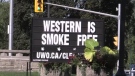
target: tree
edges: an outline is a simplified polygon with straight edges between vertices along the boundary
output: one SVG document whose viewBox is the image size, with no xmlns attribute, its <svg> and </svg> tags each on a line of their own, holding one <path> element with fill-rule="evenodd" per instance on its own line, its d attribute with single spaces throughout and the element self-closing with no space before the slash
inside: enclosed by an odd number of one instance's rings
<svg viewBox="0 0 135 76">
<path fill-rule="evenodd" d="M 109 17 L 98 15 L 90 13 L 82 12 L 65 8 L 53 6 L 50 6 L 50 17 L 57 18 L 74 18 L 97 19 L 101 19 L 105 21 L 104 26 L 105 24 L 105 45 L 110 46 L 108 47 L 114 48 L 113 41 L 113 36 L 116 35 L 117 35 L 117 19 L 116 19 Z M 17 30 L 23 33 L 24 32 L 23 36 L 26 36 L 27 38 L 26 40 L 28 40 L 30 36 L 30 28 L 32 21 L 31 23 L 32 17 L 29 15 L 32 13 L 35 15 L 33 16 L 43 17 L 47 17 L 47 4 L 46 6 L 43 13 L 34 13 L 33 8 L 33 2 L 32 0 L 26 1 L 28 0 L 15 0 L 15 13 L 14 11 L 15 22 L 14 22 L 17 27 L 21 28 L 21 30 Z M 61 4 L 69 6 L 76 7 L 76 6 L 80 8 L 88 9 L 96 11 L 100 11 L 101 12 L 113 14 L 117 15 L 116 7 L 118 6 L 119 0 L 113 1 L 115 0 L 100 0 L 102 1 L 96 0 L 83 0 L 82 4 L 80 1 L 82 0 L 74 0 L 76 1 L 70 0 L 50 0 L 51 3 Z M 132 9 L 133 5 L 129 0 L 127 0 L 127 10 L 126 8 L 127 12 L 127 17 L 126 15 L 127 23 L 129 19 L 130 21 L 131 15 L 133 11 Z M 22 43 L 16 43 L 19 41 L 15 41 L 14 45 L 18 47 L 19 50 L 20 44 L 24 44 Z M 15 35 L 14 39 L 17 40 L 21 39 L 23 37 L 20 38 Z M 30 47 L 26 47 L 22 49 L 28 48 L 27 49 Z M 22 5 L 26 5 L 24 6 L 22 8 Z M 16 32 L 14 33 L 18 33 L 20 32 Z M 28 42 L 23 41 L 26 43 Z M 29 46 L 29 43 L 28 45 L 25 46 Z M 20 48 L 21 50 L 22 48 L 22 47 Z M 22 34 L 17 34 L 20 35 Z M 111 4 L 111 8 L 110 6 Z M 24 40 L 23 38 L 22 40 Z"/>
<path fill-rule="evenodd" d="M 32 0 L 13 0 L 15 1 L 14 8 L 14 49 L 30 49 L 30 35 L 32 23 L 32 18 L 31 14 L 33 14 L 34 18 L 35 16 L 40 17 L 47 17 L 47 5 L 45 5 L 44 12 L 42 13 L 34 13 L 34 9 L 33 4 L 34 6 L 34 1 Z M 53 6 L 50 6 L 50 17 L 53 18 L 73 18 L 90 19 L 100 19 L 104 20 L 105 34 L 105 46 L 107 46 L 111 48 L 115 48 L 113 42 L 113 36 L 117 35 L 117 19 L 116 19 L 109 17 L 99 15 L 95 14 L 78 11 L 65 8 Z M 116 11 L 116 7 L 118 7 L 119 0 L 50 0 L 51 3 L 61 4 L 64 5 L 81 8 L 89 10 L 97 11 L 101 12 L 108 13 L 116 15 L 118 14 L 118 11 Z M 132 16 L 133 10 L 133 3 L 130 2 L 130 0 L 126 0 L 127 5 L 125 10 L 129 12 L 126 12 L 126 33 L 125 38 L 130 32 L 131 28 L 134 29 L 134 24 Z M 132 34 L 131 37 L 133 34 L 132 32 Z M 127 44 L 126 46 L 128 46 Z M 84 2 L 81 2 L 82 1 Z"/>
<path fill-rule="evenodd" d="M 0 8 L 1 6 L 0 11 L 1 11 L 0 14 L 0 18 L 1 16 L 0 21 L 0 48 L 3 49 L 7 49 L 8 47 L 8 38 L 7 29 L 9 18 L 9 12 L 8 14 L 9 10 L 9 3 L 7 2 L 4 2 L 0 3 Z"/>
<path fill-rule="evenodd" d="M 126 27 L 128 28 L 127 29 L 131 30 L 129 31 L 127 31 L 125 44 L 126 48 L 125 49 L 127 50 L 128 54 L 128 58 L 126 66 L 128 69 L 130 66 L 130 64 L 135 64 L 135 60 L 134 62 L 135 56 L 134 57 L 135 53 L 135 47 L 134 49 L 135 43 L 135 25 L 134 20 L 135 22 L 135 18 L 133 15 L 130 21 L 129 21 L 127 25 L 131 25 Z"/>
<path fill-rule="evenodd" d="M 17 49 L 30 49 L 30 34 L 32 23 L 32 18 L 31 14 L 33 14 L 34 17 L 47 17 L 47 8 L 46 10 L 47 5 L 44 9 L 45 11 L 42 13 L 34 13 L 34 1 L 32 0 L 13 0 L 15 1 L 14 4 L 14 47 L 12 48 Z M 51 6 L 50 9 L 50 15 L 51 17 L 60 18 L 64 18 L 64 17 L 66 14 L 66 9 L 64 8 L 59 8 L 61 7 L 58 8 L 54 6 Z M 68 4 L 68 2 L 72 2 L 73 3 L 72 1 L 67 1 L 59 0 L 55 1 L 57 0 L 50 0 L 50 2 L 57 3 L 62 2 L 64 4 Z M 56 9 L 57 11 L 57 12 L 55 11 Z"/>
<path fill-rule="evenodd" d="M 30 30 L 31 30 L 30 26 L 31 28 L 32 18 L 30 14 L 33 13 L 33 0 L 14 0 L 14 39 L 13 43 L 14 41 L 14 45 L 13 49 L 21 49 L 19 50 L 26 49 L 30 49 Z"/>
<path fill-rule="evenodd" d="M 5 0 L 0 0 L 0 2 L 5 2 Z"/>
</svg>

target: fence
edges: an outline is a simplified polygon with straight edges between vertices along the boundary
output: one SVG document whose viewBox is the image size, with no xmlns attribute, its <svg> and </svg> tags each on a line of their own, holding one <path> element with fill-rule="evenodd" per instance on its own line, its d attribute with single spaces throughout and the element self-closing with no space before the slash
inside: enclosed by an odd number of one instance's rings
<svg viewBox="0 0 135 76">
<path fill-rule="evenodd" d="M 10 72 L 9 71 L 21 72 L 25 72 L 29 70 L 28 66 L 29 58 L 30 51 L 28 50 L 10 50 L 12 51 L 6 50 L 0 50 L 0 72 L 3 71 L 5 72 L 6 71 Z M 39 64 L 35 62 L 32 62 L 30 63 L 31 67 L 30 66 L 31 71 L 34 71 L 32 72 L 36 71 L 40 73 L 40 76 L 60 76 L 60 73 L 58 72 L 52 71 L 49 73 L 47 74 L 49 75 L 45 75 L 45 67 L 39 68 Z M 94 70 L 93 72 L 91 68 L 85 68 L 88 70 L 85 72 L 90 71 L 86 74 L 89 74 L 91 76 L 97 76 L 95 75 L 91 75 L 94 74 Z M 83 76 L 81 73 L 80 69 L 78 68 L 80 67 L 77 67 L 76 72 L 77 73 L 76 76 Z M 8 56 L 8 53 L 12 53 L 12 56 Z M 26 76 L 29 74 L 27 72 Z"/>
<path fill-rule="evenodd" d="M 28 71 L 33 72 L 39 72 L 39 64 L 36 62 L 29 62 L 29 57 L 30 51 L 28 50 L 10 50 L 12 51 L 6 50 L 0 50 L 0 72 L 26 72 L 26 76 L 28 76 Z M 8 56 L 8 53 L 12 53 L 12 56 Z"/>
</svg>

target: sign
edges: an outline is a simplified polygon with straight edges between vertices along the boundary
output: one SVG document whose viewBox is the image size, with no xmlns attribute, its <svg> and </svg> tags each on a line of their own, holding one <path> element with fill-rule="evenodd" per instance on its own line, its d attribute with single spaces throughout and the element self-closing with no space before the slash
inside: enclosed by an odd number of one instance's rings
<svg viewBox="0 0 135 76">
<path fill-rule="evenodd" d="M 104 31 L 103 22 L 102 20 L 98 20 L 80 19 L 64 19 L 46 18 L 33 18 L 32 34 L 31 39 L 31 61 L 39 61 L 56 62 L 60 62 L 69 60 L 69 59 L 73 54 L 71 53 L 83 53 L 84 51 L 84 43 L 86 39 L 90 39 L 91 38 L 99 42 L 99 45 L 102 46 L 104 45 Z"/>
</svg>

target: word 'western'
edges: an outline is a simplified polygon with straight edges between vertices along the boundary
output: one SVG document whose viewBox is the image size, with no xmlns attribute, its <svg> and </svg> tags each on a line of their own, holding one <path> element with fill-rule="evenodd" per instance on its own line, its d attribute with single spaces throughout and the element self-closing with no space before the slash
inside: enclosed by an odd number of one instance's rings
<svg viewBox="0 0 135 76">
<path fill-rule="evenodd" d="M 44 20 L 43 22 L 44 32 L 66 32 L 79 33 L 81 32 L 82 25 L 81 21 L 60 21 L 48 20 Z M 94 33 L 95 31 L 95 22 L 88 22 L 88 28 L 87 29 L 88 33 Z"/>
<path fill-rule="evenodd" d="M 79 46 L 83 46 L 86 39 L 90 39 L 91 38 L 97 41 L 98 35 L 94 35 L 95 31 L 96 31 L 95 26 L 96 26 L 95 22 L 92 22 L 88 21 L 87 25 L 83 25 L 83 26 L 87 26 L 87 34 L 80 34 L 81 33 L 82 25 L 81 21 L 61 21 L 49 20 L 45 20 L 43 21 L 43 25 L 44 29 L 43 27 L 45 34 L 44 32 L 41 36 L 42 41 L 41 42 L 42 45 L 67 45 L 67 46 L 71 44 L 69 44 L 70 38 L 69 39 L 70 35 L 69 33 L 68 35 L 67 32 L 78 33 L 80 33 L 75 35 L 77 36 L 77 40 L 76 38 L 77 42 L 76 45 Z M 66 34 L 61 34 L 56 32 L 65 32 Z"/>
</svg>

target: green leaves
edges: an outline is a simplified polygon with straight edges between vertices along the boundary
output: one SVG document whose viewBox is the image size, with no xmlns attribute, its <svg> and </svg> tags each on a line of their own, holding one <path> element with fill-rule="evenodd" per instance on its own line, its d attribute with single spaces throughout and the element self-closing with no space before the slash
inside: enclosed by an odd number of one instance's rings
<svg viewBox="0 0 135 76">
<path fill-rule="evenodd" d="M 85 59 L 89 61 L 90 62 L 92 62 L 93 58 L 94 54 L 95 56 L 95 51 L 93 51 L 87 48 L 85 48 L 84 53 L 84 55 Z"/>
<path fill-rule="evenodd" d="M 115 52 L 111 50 L 110 49 L 109 54 L 115 55 Z"/>
<path fill-rule="evenodd" d="M 102 55 L 108 54 L 115 55 L 116 53 L 108 47 L 106 46 L 102 48 L 101 47 L 100 51 Z"/>
<path fill-rule="evenodd" d="M 7 49 L 8 45 L 8 35 L 6 29 L 7 31 L 7 25 L 9 25 L 8 20 L 9 22 L 9 3 L 7 2 L 1 2 L 0 5 L 0 49 Z"/>
<path fill-rule="evenodd" d="M 85 42 L 85 46 L 86 48 L 84 50 L 84 55 L 85 59 L 89 61 L 90 62 L 92 62 L 93 58 L 94 57 L 96 52 L 98 51 L 94 50 L 95 47 L 99 46 L 99 43 L 96 41 L 92 39 L 87 39 Z M 116 54 L 113 50 L 106 46 L 104 47 L 102 47 L 99 52 L 100 52 L 100 53 L 102 56 L 107 55 L 114 55 L 115 57 Z"/>
<path fill-rule="evenodd" d="M 96 41 L 92 39 L 87 39 L 85 42 L 85 47 L 91 49 L 95 49 L 93 48 L 99 46 L 99 43 Z"/>
<path fill-rule="evenodd" d="M 92 39 L 87 39 L 85 42 L 85 47 L 86 47 L 84 51 L 84 55 L 85 59 L 89 61 L 90 62 L 92 62 L 94 56 L 96 51 L 93 49 L 99 45 L 99 43 L 98 42 Z"/>
</svg>

